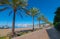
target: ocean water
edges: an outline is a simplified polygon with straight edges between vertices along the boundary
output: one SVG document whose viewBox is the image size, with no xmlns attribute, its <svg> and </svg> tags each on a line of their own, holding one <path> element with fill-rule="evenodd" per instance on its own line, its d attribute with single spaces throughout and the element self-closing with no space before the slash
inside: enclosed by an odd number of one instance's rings
<svg viewBox="0 0 60 39">
<path fill-rule="evenodd" d="M 28 28 L 30 27 L 25 27 L 21 26 L 19 27 L 15 26 L 15 28 Z M 11 27 L 13 26 L 9 27 L 9 28 L 13 28 Z"/>
</svg>

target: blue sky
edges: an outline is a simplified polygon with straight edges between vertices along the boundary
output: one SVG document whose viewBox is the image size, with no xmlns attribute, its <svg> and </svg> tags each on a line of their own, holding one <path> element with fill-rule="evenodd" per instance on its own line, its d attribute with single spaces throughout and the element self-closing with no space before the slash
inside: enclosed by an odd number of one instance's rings
<svg viewBox="0 0 60 39">
<path fill-rule="evenodd" d="M 50 22 L 53 22 L 53 19 L 54 19 L 54 13 L 56 10 L 60 6 L 60 0 L 29 0 L 28 4 L 29 3 L 29 6 L 28 7 L 31 8 L 31 7 L 36 7 L 39 8 L 41 13 L 43 13 L 45 17 L 47 17 Z M 4 25 L 8 23 L 8 24 L 12 24 L 12 16 L 13 14 L 11 16 L 8 16 L 8 14 L 12 9 L 10 8 L 2 12 L 0 12 L 0 25 L 3 25 L 4 24 Z M 16 17 L 16 24 L 32 24 L 32 18 L 30 16 L 26 16 L 24 15 L 22 20 L 20 16 L 17 15 Z M 34 20 L 36 25 L 38 22 L 36 19 Z M 1 8 L 1 5 L 0 8 Z M 13 13 L 13 12 L 12 12 Z"/>
</svg>

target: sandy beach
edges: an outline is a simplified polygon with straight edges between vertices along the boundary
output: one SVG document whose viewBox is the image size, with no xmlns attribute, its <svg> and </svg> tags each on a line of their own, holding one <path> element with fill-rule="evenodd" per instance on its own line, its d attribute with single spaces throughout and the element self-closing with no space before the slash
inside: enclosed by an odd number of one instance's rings
<svg viewBox="0 0 60 39">
<path fill-rule="evenodd" d="M 3 36 L 5 36 L 10 33 L 12 29 L 0 29 L 0 37 Z M 15 31 L 27 30 L 30 30 L 32 28 L 15 28 Z"/>
</svg>

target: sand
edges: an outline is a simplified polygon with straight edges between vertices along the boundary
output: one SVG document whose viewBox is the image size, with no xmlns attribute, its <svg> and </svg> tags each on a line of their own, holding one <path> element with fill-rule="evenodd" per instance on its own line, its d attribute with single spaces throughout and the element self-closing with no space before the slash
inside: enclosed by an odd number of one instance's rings
<svg viewBox="0 0 60 39">
<path fill-rule="evenodd" d="M 0 37 L 5 36 L 7 36 L 7 34 L 11 33 L 12 29 L 0 29 Z M 32 29 L 30 28 L 15 28 L 15 31 L 27 30 Z"/>
</svg>

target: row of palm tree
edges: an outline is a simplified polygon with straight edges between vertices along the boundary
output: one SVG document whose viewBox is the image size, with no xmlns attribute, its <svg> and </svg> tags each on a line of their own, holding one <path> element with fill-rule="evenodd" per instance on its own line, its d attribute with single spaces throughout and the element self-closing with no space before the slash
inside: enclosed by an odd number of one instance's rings
<svg viewBox="0 0 60 39">
<path fill-rule="evenodd" d="M 36 17 L 36 18 L 39 22 L 39 29 L 40 27 L 40 21 L 44 21 L 46 23 L 50 23 L 46 17 L 41 13 L 40 12 L 38 8 L 33 7 L 33 9 L 32 7 L 29 11 L 29 14 L 28 15 L 32 17 L 32 21 L 33 29 L 34 32 L 34 17 Z"/>
<path fill-rule="evenodd" d="M 45 21 L 43 22 L 48 23 L 49 22 L 47 18 L 41 13 L 40 14 L 37 18 L 37 19 L 39 23 L 39 29 L 40 27 L 40 21 Z"/>
<path fill-rule="evenodd" d="M 35 7 L 30 9 L 30 10 L 27 10 L 26 6 L 28 6 L 28 0 L 11 0 L 9 1 L 9 0 L 4 0 L 4 1 L 1 0 L 0 2 L 0 6 L 4 5 L 5 3 L 6 5 L 10 5 L 8 7 L 4 7 L 3 9 L 0 9 L 0 11 L 3 11 L 9 8 L 12 8 L 13 9 L 14 13 L 13 13 L 13 18 L 12 19 L 13 21 L 12 21 L 12 36 L 14 36 L 15 35 L 15 18 L 16 18 L 16 14 L 18 14 L 16 13 L 17 12 L 17 10 L 21 10 L 21 9 L 24 10 L 26 13 L 27 14 L 32 17 L 33 29 L 34 30 L 34 17 L 39 15 L 39 9 L 36 8 Z M 40 26 L 40 20 L 45 19 L 44 16 L 36 18 L 39 20 L 39 26 Z M 23 14 L 23 13 L 19 13 L 21 17 L 22 16 L 21 14 Z M 9 15 L 11 15 L 11 12 L 9 12 Z M 9 7 L 10 6 L 10 7 Z"/>
</svg>

